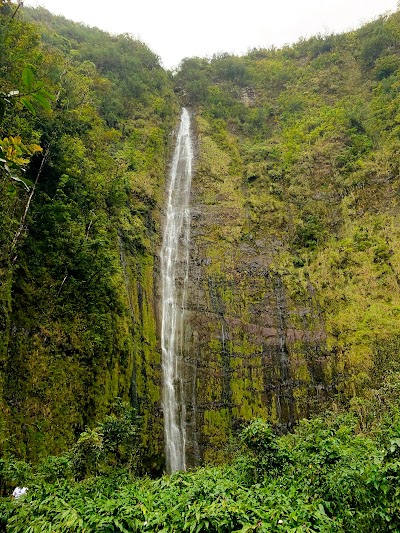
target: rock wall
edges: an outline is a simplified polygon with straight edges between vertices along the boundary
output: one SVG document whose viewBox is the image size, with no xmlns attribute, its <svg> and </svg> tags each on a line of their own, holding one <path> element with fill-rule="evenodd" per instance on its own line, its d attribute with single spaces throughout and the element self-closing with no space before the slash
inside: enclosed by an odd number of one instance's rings
<svg viewBox="0 0 400 533">
<path fill-rule="evenodd" d="M 218 460 L 223 458 L 229 438 L 245 421 L 255 417 L 262 417 L 283 428 L 289 428 L 300 417 L 306 416 L 320 408 L 334 386 L 334 381 L 326 379 L 332 363 L 326 358 L 324 321 L 315 297 L 315 291 L 310 281 L 293 289 L 287 276 L 277 268 L 277 261 L 287 250 L 286 237 L 275 230 L 276 226 L 261 226 L 257 232 L 251 226 L 251 214 L 247 204 L 248 191 L 243 186 L 240 155 L 233 136 L 218 144 L 209 133 L 207 122 L 197 116 L 197 165 L 192 187 L 191 263 L 188 311 L 187 365 L 188 387 L 186 395 L 188 401 L 189 453 L 194 463 L 200 459 Z"/>
</svg>

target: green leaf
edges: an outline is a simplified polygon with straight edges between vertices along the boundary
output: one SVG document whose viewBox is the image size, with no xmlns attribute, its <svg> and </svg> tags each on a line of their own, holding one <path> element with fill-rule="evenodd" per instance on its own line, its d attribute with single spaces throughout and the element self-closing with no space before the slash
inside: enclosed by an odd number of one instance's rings
<svg viewBox="0 0 400 533">
<path fill-rule="evenodd" d="M 34 75 L 32 71 L 29 67 L 25 67 L 22 72 L 22 80 L 25 86 L 29 91 L 33 88 L 34 80 Z"/>
<path fill-rule="evenodd" d="M 248 533 L 248 532 L 253 530 L 253 531 L 258 528 L 258 524 L 255 525 L 251 524 L 245 524 L 240 530 L 236 530 L 236 533 Z"/>
<path fill-rule="evenodd" d="M 29 98 L 25 97 L 23 97 L 22 99 L 21 97 L 21 102 L 28 110 L 31 114 L 36 115 L 36 111 L 31 102 Z"/>
<path fill-rule="evenodd" d="M 12 197 L 14 197 L 16 195 L 17 191 L 15 187 L 11 184 L 9 184 L 7 188 L 7 196 Z"/>
<path fill-rule="evenodd" d="M 323 505 L 321 503 L 320 505 L 319 503 L 318 508 L 321 514 L 325 514 L 325 509 Z"/>
<path fill-rule="evenodd" d="M 19 177 L 10 175 L 10 177 L 12 180 L 22 184 L 27 191 L 29 191 L 30 190 L 30 186 L 33 186 L 33 184 L 31 181 L 20 178 Z"/>
<path fill-rule="evenodd" d="M 53 101 L 57 100 L 56 99 L 55 95 L 54 95 L 43 87 L 36 86 L 36 88 L 35 93 L 39 93 L 45 97 Z"/>
<path fill-rule="evenodd" d="M 49 110 L 51 108 L 50 104 L 48 100 L 48 97 L 44 95 L 42 91 L 39 91 L 32 94 L 32 98 L 43 108 L 47 110 Z"/>
</svg>

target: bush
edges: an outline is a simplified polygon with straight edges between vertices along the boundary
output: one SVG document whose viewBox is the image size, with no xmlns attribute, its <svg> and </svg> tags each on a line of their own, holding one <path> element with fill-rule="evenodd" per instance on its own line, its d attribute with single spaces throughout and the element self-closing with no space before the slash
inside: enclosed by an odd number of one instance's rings
<svg viewBox="0 0 400 533">
<path fill-rule="evenodd" d="M 274 476 L 282 467 L 284 463 L 288 458 L 282 451 L 277 443 L 276 438 L 271 428 L 268 423 L 261 419 L 256 419 L 251 422 L 242 432 L 240 436 L 246 455 L 240 458 L 239 463 L 241 463 L 244 472 L 251 482 L 257 482 L 263 479 L 267 475 Z"/>
<path fill-rule="evenodd" d="M 40 465 L 38 469 L 38 473 L 42 478 L 45 481 L 49 483 L 53 483 L 61 479 L 66 479 L 70 478 L 72 474 L 71 463 L 70 456 L 69 458 L 67 454 L 59 456 L 50 456 L 43 461 Z"/>
<path fill-rule="evenodd" d="M 10 495 L 15 487 L 29 484 L 32 476 L 32 468 L 25 462 L 12 457 L 8 458 L 0 458 L 0 495 L 3 496 Z"/>
<path fill-rule="evenodd" d="M 69 454 L 73 473 L 78 480 L 90 475 L 97 475 L 109 467 L 127 467 L 130 472 L 135 467 L 138 456 L 138 440 L 139 432 L 138 427 L 139 419 L 134 408 L 118 399 L 112 407 L 112 412 L 94 429 L 87 428 L 81 435 Z"/>
</svg>

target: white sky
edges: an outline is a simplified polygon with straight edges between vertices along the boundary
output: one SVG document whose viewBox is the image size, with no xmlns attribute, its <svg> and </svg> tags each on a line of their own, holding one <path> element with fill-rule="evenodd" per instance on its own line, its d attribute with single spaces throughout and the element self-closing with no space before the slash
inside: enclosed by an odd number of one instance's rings
<svg viewBox="0 0 400 533">
<path fill-rule="evenodd" d="M 199 56 L 203 57 L 222 52 L 242 54 L 251 48 L 258 47 L 280 46 L 297 41 L 301 37 L 308 37 L 318 33 L 341 32 L 355 28 L 379 15 L 396 9 L 397 0 L 199 0 L 192 2 L 185 0 L 113 0 L 108 2 L 101 0 L 26 0 L 28 5 L 41 5 L 53 13 L 63 15 L 69 19 L 98 27 L 112 33 L 129 33 L 145 42 L 161 59 L 165 68 L 175 68 L 184 57 Z"/>
</svg>

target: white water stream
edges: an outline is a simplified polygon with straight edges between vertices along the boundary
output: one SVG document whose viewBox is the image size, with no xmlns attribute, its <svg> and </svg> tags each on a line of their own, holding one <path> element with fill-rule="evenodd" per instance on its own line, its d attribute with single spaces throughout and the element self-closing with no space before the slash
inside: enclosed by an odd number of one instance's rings
<svg viewBox="0 0 400 533">
<path fill-rule="evenodd" d="M 189 258 L 190 214 L 189 203 L 192 172 L 193 152 L 190 129 L 190 117 L 187 109 L 182 109 L 181 120 L 171 169 L 165 227 L 161 255 L 162 303 L 162 325 L 161 336 L 163 379 L 163 403 L 166 459 L 168 472 L 186 469 L 186 414 L 182 370 L 182 356 L 184 336 L 184 318 L 188 276 Z"/>
</svg>

